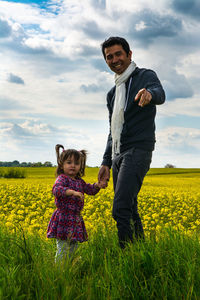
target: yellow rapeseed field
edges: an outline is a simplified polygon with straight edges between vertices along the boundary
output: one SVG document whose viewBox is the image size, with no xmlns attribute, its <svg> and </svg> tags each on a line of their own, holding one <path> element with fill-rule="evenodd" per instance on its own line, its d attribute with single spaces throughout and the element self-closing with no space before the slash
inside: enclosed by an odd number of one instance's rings
<svg viewBox="0 0 200 300">
<path fill-rule="evenodd" d="M 139 209 L 143 223 L 146 235 L 158 233 L 165 227 L 172 227 L 175 229 L 183 231 L 189 235 L 200 232 L 200 171 L 195 173 L 185 172 L 177 174 L 163 174 L 150 173 L 145 178 L 144 183 L 138 197 Z M 38 233 L 41 237 L 46 238 L 47 225 L 52 214 L 55 209 L 54 198 L 51 191 L 55 180 L 54 175 L 54 171 L 52 171 L 52 176 L 47 177 L 38 175 L 30 176 L 25 179 L 0 179 L 0 222 L 1 226 L 5 226 L 12 231 L 21 226 L 26 232 L 33 234 Z M 85 205 L 82 213 L 89 235 L 94 234 L 99 228 L 111 230 L 116 230 L 116 226 L 115 222 L 112 218 L 112 203 L 114 194 L 113 192 L 112 181 L 110 181 L 107 189 L 102 190 L 95 196 L 89 196 L 85 195 Z M 98 168 L 88 168 L 84 180 L 90 184 L 96 182 Z"/>
</svg>

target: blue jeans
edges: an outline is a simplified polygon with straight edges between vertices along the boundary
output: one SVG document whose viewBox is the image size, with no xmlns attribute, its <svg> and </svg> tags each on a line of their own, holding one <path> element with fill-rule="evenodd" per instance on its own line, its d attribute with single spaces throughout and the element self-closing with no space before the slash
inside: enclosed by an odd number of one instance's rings
<svg viewBox="0 0 200 300">
<path fill-rule="evenodd" d="M 137 201 L 137 196 L 141 188 L 144 177 L 149 170 L 152 156 L 152 152 L 134 148 L 132 148 L 123 153 L 118 155 L 114 158 L 112 167 L 113 171 L 113 180 L 115 196 L 114 195 L 113 210 L 113 217 L 116 221 L 117 225 L 119 241 L 121 248 L 125 248 L 125 243 L 129 241 L 133 242 L 133 233 L 136 239 L 144 238 L 144 233 L 142 223 L 138 212 Z"/>
</svg>

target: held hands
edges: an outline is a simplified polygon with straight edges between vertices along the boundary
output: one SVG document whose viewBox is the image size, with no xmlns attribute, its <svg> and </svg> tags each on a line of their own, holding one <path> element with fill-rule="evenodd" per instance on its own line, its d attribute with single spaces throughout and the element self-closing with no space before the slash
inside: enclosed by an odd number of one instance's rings
<svg viewBox="0 0 200 300">
<path fill-rule="evenodd" d="M 95 187 L 99 188 L 97 189 L 105 188 L 105 182 L 103 181 L 99 181 L 101 182 L 96 182 L 95 185 Z"/>
<path fill-rule="evenodd" d="M 144 107 L 144 106 L 149 104 L 152 98 L 152 97 L 151 93 L 144 88 L 140 90 L 139 91 L 135 97 L 135 100 L 133 101 L 138 101 L 139 99 L 139 101 L 138 105 L 142 107 Z"/>
<path fill-rule="evenodd" d="M 110 170 L 108 166 L 106 166 L 102 165 L 100 168 L 98 175 L 98 184 L 102 187 L 100 188 L 105 188 L 107 187 L 110 176 Z"/>
</svg>

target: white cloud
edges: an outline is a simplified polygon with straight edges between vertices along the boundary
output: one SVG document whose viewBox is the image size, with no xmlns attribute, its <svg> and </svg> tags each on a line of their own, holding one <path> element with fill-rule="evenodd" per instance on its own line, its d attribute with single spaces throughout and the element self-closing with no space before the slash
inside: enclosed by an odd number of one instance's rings
<svg viewBox="0 0 200 300">
<path fill-rule="evenodd" d="M 11 83 L 4 84 L 3 82 L 2 87 L 7 87 L 4 92 L 4 98 L 13 100 L 5 103 L 4 107 L 4 111 L 6 111 L 6 104 L 8 109 L 12 115 L 11 106 L 12 105 L 18 102 L 21 107 L 21 112 L 19 111 L 15 112 L 15 117 L 22 118 L 29 108 L 31 114 L 38 114 L 43 113 L 62 117 L 80 119 L 105 119 L 105 113 L 107 116 L 106 99 L 105 101 L 106 88 L 110 89 L 113 78 L 111 74 L 104 72 L 97 72 L 91 68 L 89 73 L 88 70 L 83 70 L 81 74 L 76 71 L 62 74 L 62 82 L 59 82 L 60 76 L 52 76 L 47 80 L 35 72 L 35 76 L 26 70 L 26 66 L 25 65 L 24 73 L 26 85 L 24 86 L 19 85 L 15 88 L 15 92 L 13 95 L 13 88 L 10 87 Z M 93 84 L 102 89 L 98 93 L 94 92 L 87 94 L 81 90 L 82 85 L 89 86 Z M 21 67 L 21 72 L 24 72 Z M 48 65 L 47 67 L 47 74 L 48 72 Z"/>
<path fill-rule="evenodd" d="M 171 149 L 175 153 L 199 153 L 200 149 L 200 129 L 194 128 L 172 127 L 167 127 L 161 131 L 157 132 L 157 139 L 158 141 L 157 146 L 162 152 L 163 153 L 168 153 Z"/>
<path fill-rule="evenodd" d="M 170 7 L 169 6 L 169 1 L 165 0 L 160 1 L 154 0 L 149 1 L 147 0 L 134 1 L 130 0 L 126 0 L 125 2 L 118 0 L 111 0 L 107 1 L 107 8 L 109 12 L 115 11 L 124 12 L 134 12 L 139 13 L 141 10 L 146 9 L 160 11 L 158 12 L 165 11 L 166 13 L 166 8 Z"/>
<path fill-rule="evenodd" d="M 153 154 L 152 167 L 164 167 L 168 162 L 180 168 L 200 168 L 200 158 L 199 154 L 200 150 L 200 129 L 191 128 L 175 127 L 168 127 L 164 129 L 159 131 L 156 133 L 157 141 L 155 151 Z"/>
<path fill-rule="evenodd" d="M 102 134 L 95 130 L 95 128 L 89 128 L 86 132 L 84 128 L 74 128 L 71 126 L 62 126 L 56 127 L 46 123 L 43 123 L 38 120 L 28 120 L 23 123 L 0 123 L 0 142 L 2 146 L 1 151 L 1 157 L 4 157 L 3 161 L 12 161 L 16 159 L 20 161 L 41 161 L 43 162 L 49 160 L 56 164 L 55 149 L 55 144 L 63 144 L 65 148 L 85 149 L 89 152 L 88 159 L 88 165 L 95 166 L 100 165 L 102 153 L 106 138 L 106 131 Z"/>
<path fill-rule="evenodd" d="M 187 99 L 177 99 L 173 101 L 166 101 L 166 103 L 164 105 L 160 106 L 157 107 L 159 117 L 160 116 L 171 116 L 173 117 L 177 115 L 196 117 L 200 117 L 200 105 L 199 96 L 197 97 L 195 97 Z"/>
<path fill-rule="evenodd" d="M 193 77 L 197 77 L 199 76 L 200 62 L 200 51 L 197 49 L 196 51 L 190 54 L 189 54 L 182 56 L 182 58 L 179 65 L 177 66 L 177 70 L 182 73 L 185 74 L 188 78 Z"/>
<path fill-rule="evenodd" d="M 1 122 L 8 122 L 1 127 L 0 139 L 3 146 L 0 150 L 0 155 L 6 160 L 13 159 L 44 161 L 54 159 L 54 147 L 56 143 L 63 143 L 75 147 L 88 149 L 90 153 L 89 162 L 95 165 L 100 163 L 103 154 L 107 136 L 108 116 L 106 105 L 106 92 L 114 85 L 114 76 L 109 72 L 101 54 L 100 43 L 112 35 L 124 36 L 130 43 L 133 54 L 133 58 L 140 67 L 152 68 L 157 74 L 166 90 L 167 100 L 165 104 L 158 107 L 157 117 L 160 121 L 181 116 L 185 116 L 196 119 L 200 114 L 199 69 L 200 62 L 199 43 L 199 30 L 200 24 L 197 17 L 193 20 L 187 15 L 182 19 L 183 10 L 182 6 L 174 8 L 174 1 L 140 0 L 133 1 L 105 0 L 66 0 L 45 2 L 47 9 L 38 5 L 0 1 L 0 18 L 2 27 L 0 33 L 0 57 L 1 61 L 0 80 Z M 158 132 L 158 141 L 153 160 L 161 166 L 168 162 L 167 157 L 177 159 L 180 165 L 194 164 L 194 159 L 186 153 L 191 150 L 197 162 L 195 148 L 199 151 L 198 134 L 198 129 L 176 127 L 170 128 L 163 121 L 163 131 Z M 8 74 L 14 75 L 8 83 Z M 20 82 L 21 78 L 21 84 L 13 84 L 14 80 Z M 51 153 L 46 159 L 46 152 Z M 22 151 L 22 145 L 26 151 Z"/>
<path fill-rule="evenodd" d="M 135 27 L 136 31 L 140 31 L 146 28 L 147 26 L 144 21 L 139 21 L 141 22 L 137 23 Z"/>
<path fill-rule="evenodd" d="M 13 20 L 14 20 L 20 24 L 39 24 L 43 19 L 42 13 L 38 7 L 37 6 L 33 6 L 28 4 L 20 3 L 5 1 L 1 1 L 0 4 L 0 15 L 1 15 L 8 19 Z"/>
</svg>

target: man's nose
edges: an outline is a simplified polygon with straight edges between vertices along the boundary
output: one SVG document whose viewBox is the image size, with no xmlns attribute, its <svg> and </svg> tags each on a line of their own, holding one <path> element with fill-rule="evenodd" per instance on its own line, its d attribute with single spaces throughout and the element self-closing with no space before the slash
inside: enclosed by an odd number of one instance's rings
<svg viewBox="0 0 200 300">
<path fill-rule="evenodd" d="M 114 55 L 113 58 L 112 63 L 114 63 L 118 62 L 118 57 Z"/>
</svg>

